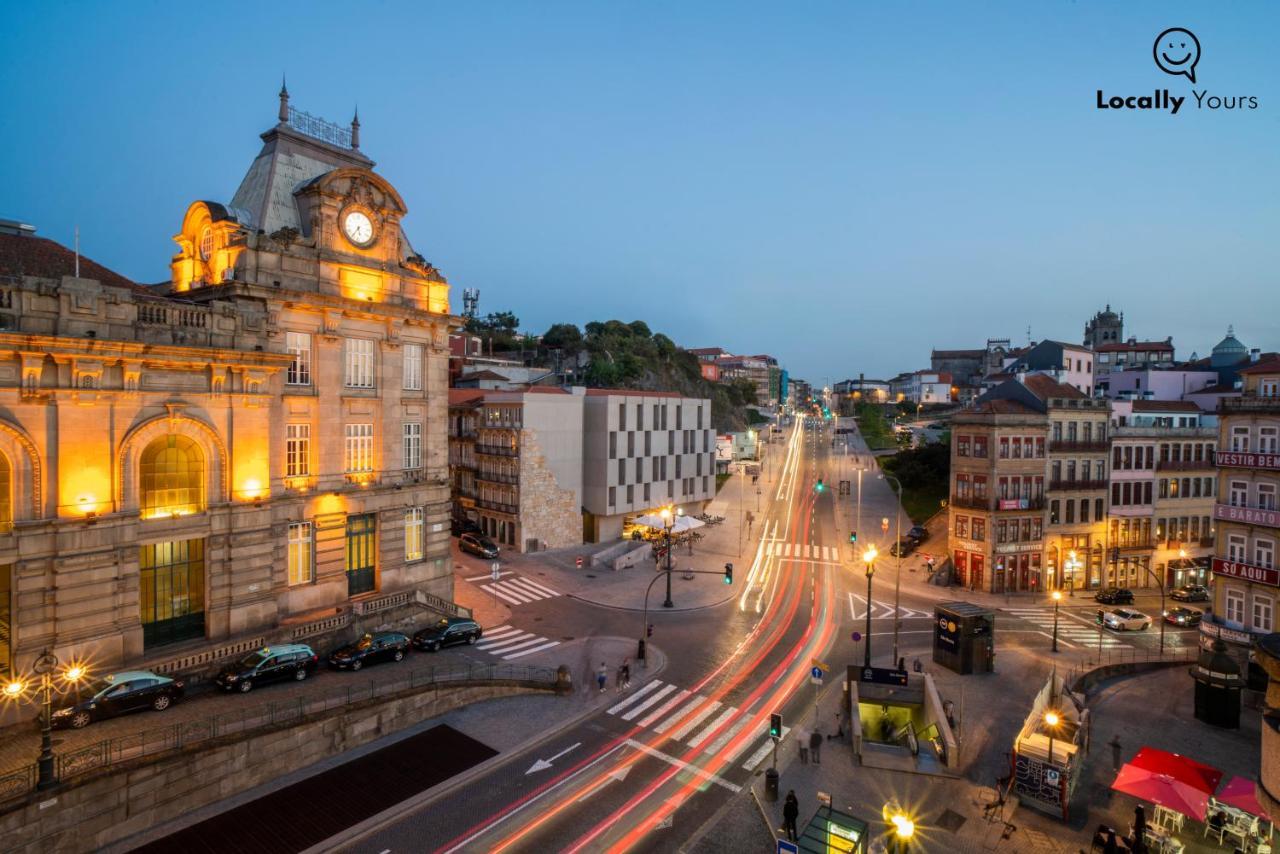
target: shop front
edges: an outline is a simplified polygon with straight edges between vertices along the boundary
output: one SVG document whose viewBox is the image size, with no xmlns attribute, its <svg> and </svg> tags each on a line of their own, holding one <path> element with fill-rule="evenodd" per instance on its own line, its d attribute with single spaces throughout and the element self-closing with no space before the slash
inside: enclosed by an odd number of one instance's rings
<svg viewBox="0 0 1280 854">
<path fill-rule="evenodd" d="M 1210 556 L 1195 558 L 1178 558 L 1169 561 L 1163 574 L 1166 586 L 1170 589 L 1191 585 L 1200 585 L 1207 586 L 1210 574 Z"/>
</svg>

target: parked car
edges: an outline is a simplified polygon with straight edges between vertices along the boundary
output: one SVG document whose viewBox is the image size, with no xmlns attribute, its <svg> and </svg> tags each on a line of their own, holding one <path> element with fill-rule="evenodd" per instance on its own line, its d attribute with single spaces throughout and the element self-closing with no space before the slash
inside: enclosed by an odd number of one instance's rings
<svg viewBox="0 0 1280 854">
<path fill-rule="evenodd" d="M 59 707 L 52 712 L 51 723 L 54 728 L 82 728 L 94 721 L 132 712 L 150 709 L 162 711 L 184 696 L 184 682 L 148 671 L 125 671 L 93 680 L 78 689 Z"/>
<path fill-rule="evenodd" d="M 914 525 L 906 536 L 917 544 L 924 542 L 928 539 L 928 531 L 923 525 Z"/>
<path fill-rule="evenodd" d="M 910 554 L 915 549 L 917 542 L 907 537 L 905 537 L 890 546 L 890 554 L 899 557 L 904 557 Z"/>
<path fill-rule="evenodd" d="M 1147 630 L 1152 622 L 1150 617 L 1140 612 L 1126 609 L 1117 608 L 1103 614 L 1103 623 L 1106 628 L 1116 631 Z"/>
<path fill-rule="evenodd" d="M 1191 602 L 1198 601 L 1208 601 L 1209 597 L 1209 591 L 1204 585 L 1186 585 L 1172 591 L 1170 595 L 1174 600 Z"/>
<path fill-rule="evenodd" d="M 482 637 L 482 629 L 476 621 L 468 618 L 453 617 L 442 619 L 433 625 L 415 632 L 411 643 L 416 649 L 433 652 L 447 646 L 463 643 L 473 644 Z"/>
<path fill-rule="evenodd" d="M 488 559 L 496 559 L 499 555 L 499 549 L 491 540 L 478 534 L 464 533 L 459 537 L 459 546 L 462 551 Z"/>
<path fill-rule="evenodd" d="M 328 664 L 339 669 L 360 670 L 364 665 L 387 661 L 401 662 L 409 650 L 410 640 L 404 633 L 389 631 L 372 634 L 366 633 L 356 641 L 332 651 L 328 659 Z"/>
<path fill-rule="evenodd" d="M 1164 612 L 1164 620 L 1169 623 L 1180 626 L 1189 627 L 1198 626 L 1201 622 L 1203 616 L 1203 612 L 1198 610 L 1179 606 L 1170 609 Z"/>
<path fill-rule="evenodd" d="M 303 681 L 316 669 L 318 657 L 310 647 L 304 644 L 286 644 L 276 647 L 266 647 L 248 654 L 237 662 L 222 668 L 215 679 L 217 685 L 227 691 L 236 690 L 246 694 L 256 685 L 285 680 Z"/>
<path fill-rule="evenodd" d="M 1132 604 L 1134 600 L 1132 592 L 1126 589 L 1113 587 L 1109 587 L 1098 590 L 1094 597 L 1097 602 L 1108 604 Z"/>
</svg>

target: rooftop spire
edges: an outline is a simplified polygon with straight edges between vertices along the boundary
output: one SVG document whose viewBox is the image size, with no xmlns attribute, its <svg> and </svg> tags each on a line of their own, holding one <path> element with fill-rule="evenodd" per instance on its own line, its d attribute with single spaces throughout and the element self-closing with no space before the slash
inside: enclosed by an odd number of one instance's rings
<svg viewBox="0 0 1280 854">
<path fill-rule="evenodd" d="M 358 106 L 357 104 L 351 124 L 351 145 L 352 149 L 359 149 L 359 132 L 360 124 L 358 116 Z"/>
<path fill-rule="evenodd" d="M 278 119 L 281 124 L 287 123 L 289 119 L 289 109 L 288 105 L 289 99 L 289 95 L 284 75 L 282 73 L 282 87 L 279 94 L 279 104 Z"/>
</svg>

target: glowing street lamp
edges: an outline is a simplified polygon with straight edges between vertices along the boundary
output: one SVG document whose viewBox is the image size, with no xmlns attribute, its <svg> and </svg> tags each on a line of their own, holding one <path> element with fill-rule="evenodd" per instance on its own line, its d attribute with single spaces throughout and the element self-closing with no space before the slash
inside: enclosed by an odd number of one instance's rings
<svg viewBox="0 0 1280 854">
<path fill-rule="evenodd" d="M 863 552 L 863 559 L 866 565 L 867 591 L 866 637 L 864 667 L 871 667 L 871 640 L 872 586 L 872 581 L 875 570 L 874 563 L 878 553 L 872 544 Z"/>
<path fill-rule="evenodd" d="M 46 651 L 33 662 L 32 670 L 39 678 L 38 688 L 42 705 L 41 724 L 41 751 L 38 761 L 38 777 L 37 788 L 43 791 L 57 785 L 55 758 L 52 750 L 51 727 L 53 686 L 55 674 L 61 683 L 63 690 L 69 690 L 88 676 L 87 667 L 74 662 L 59 671 L 60 662 L 56 656 Z M 1 692 L 5 701 L 16 702 L 27 699 L 28 691 L 36 689 L 36 683 L 17 677 L 4 684 Z"/>
<path fill-rule="evenodd" d="M 1052 598 L 1054 602 L 1054 619 L 1052 643 L 1052 652 L 1059 652 L 1058 639 L 1059 613 L 1059 605 L 1062 598 L 1061 590 L 1054 590 L 1052 593 Z"/>
<path fill-rule="evenodd" d="M 1054 736 L 1061 721 L 1060 717 L 1054 710 L 1050 710 L 1045 713 L 1043 720 L 1048 731 L 1049 741 L 1048 751 L 1050 765 L 1054 763 L 1053 746 Z"/>
</svg>

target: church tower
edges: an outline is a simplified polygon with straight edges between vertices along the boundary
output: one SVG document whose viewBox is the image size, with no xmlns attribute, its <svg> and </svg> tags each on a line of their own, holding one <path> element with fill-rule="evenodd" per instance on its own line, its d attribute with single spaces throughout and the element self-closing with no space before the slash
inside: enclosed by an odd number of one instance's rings
<svg viewBox="0 0 1280 854">
<path fill-rule="evenodd" d="M 1099 345 L 1123 342 L 1123 313 L 1117 314 L 1111 310 L 1109 303 L 1104 310 L 1096 313 L 1092 319 L 1086 324 L 1083 342 L 1085 346 L 1096 349 Z"/>
</svg>

